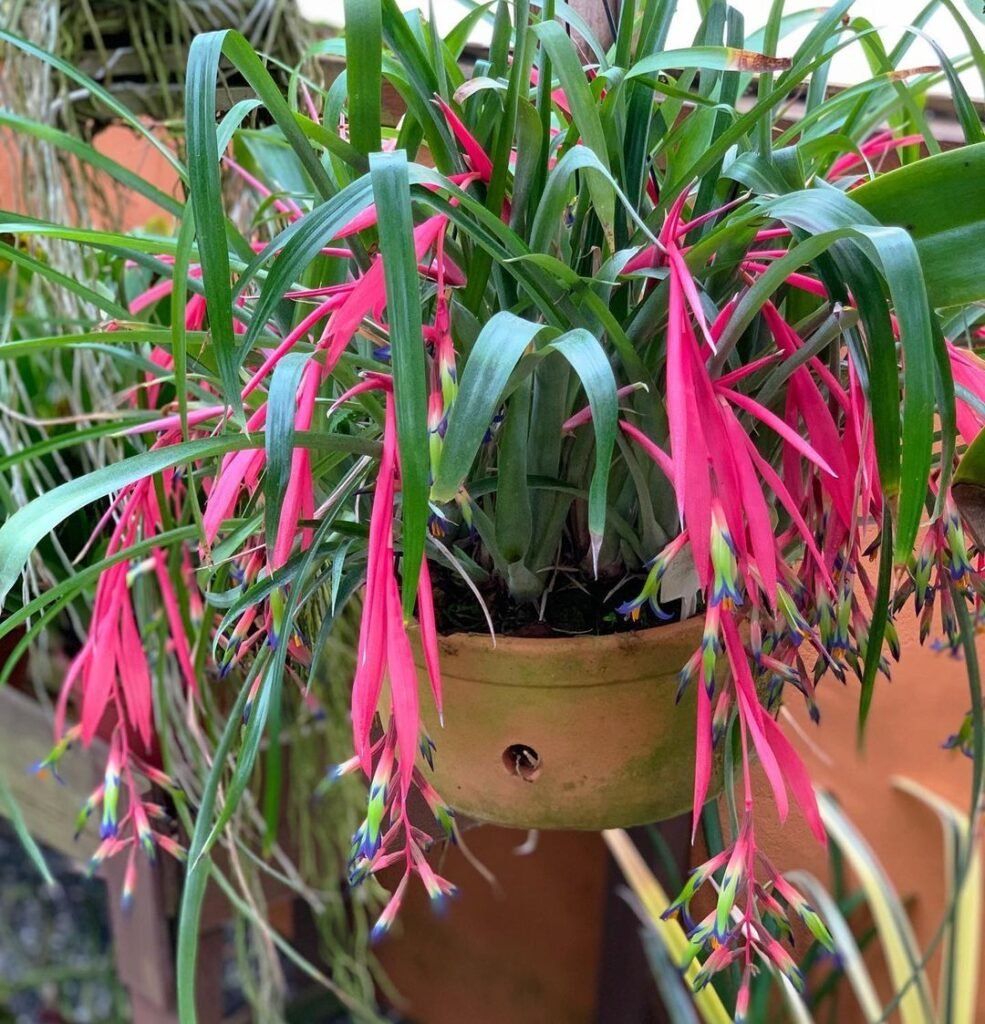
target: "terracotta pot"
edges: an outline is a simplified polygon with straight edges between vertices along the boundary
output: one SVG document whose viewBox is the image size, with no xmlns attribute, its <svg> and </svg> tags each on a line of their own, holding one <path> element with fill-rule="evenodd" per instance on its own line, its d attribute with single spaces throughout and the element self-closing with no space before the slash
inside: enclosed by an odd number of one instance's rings
<svg viewBox="0 0 985 1024">
<path fill-rule="evenodd" d="M 695 619 L 648 630 L 604 636 L 539 639 L 499 637 L 494 648 L 488 635 L 456 634 L 439 640 L 444 699 L 444 728 L 437 723 L 418 637 L 415 646 L 423 717 L 435 745 L 433 784 L 455 810 L 486 822 L 525 828 L 586 829 L 627 826 L 667 819 L 688 811 L 692 804 L 695 737 L 695 692 L 691 686 L 679 705 L 675 701 L 679 671 L 701 641 L 702 621 Z"/>
</svg>

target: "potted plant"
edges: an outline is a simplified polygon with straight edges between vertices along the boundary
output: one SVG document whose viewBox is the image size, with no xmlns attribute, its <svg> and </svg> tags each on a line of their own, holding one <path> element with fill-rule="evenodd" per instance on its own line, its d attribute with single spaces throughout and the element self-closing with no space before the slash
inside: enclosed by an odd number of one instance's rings
<svg viewBox="0 0 985 1024">
<path fill-rule="evenodd" d="M 939 51 L 940 67 L 905 69 L 906 39 L 889 53 L 847 0 L 808 15 L 774 12 L 764 30 L 746 36 L 741 15 L 709 3 L 694 47 L 665 49 L 672 3 L 625 3 L 608 52 L 566 7 L 500 4 L 489 56 L 467 80 L 456 62 L 479 8 L 444 41 L 388 1 L 347 3 L 347 37 L 320 46 L 347 52 L 347 73 L 323 95 L 301 82 L 285 100 L 246 41 L 234 31 L 197 36 L 190 50 L 186 91 L 187 195 L 177 236 L 128 238 L 9 219 L 0 228 L 19 237 L 61 232 L 120 254 L 145 272 L 144 289 L 97 342 L 144 359 L 129 436 L 138 454 L 48 492 L 0 527 L 0 591 L 9 592 L 32 548 L 64 518 L 109 495 L 89 636 L 65 680 L 58 748 L 110 724 L 112 753 L 98 804 L 106 833 L 102 855 L 156 845 L 134 778 L 159 743 L 163 768 L 182 754 L 168 745 L 169 694 L 202 693 L 211 768 L 194 795 L 177 967 L 183 1019 L 193 1020 L 194 938 L 212 850 L 252 780 L 266 738 L 278 739 L 338 614 L 359 611 L 350 756 L 328 778 L 361 772 L 369 781 L 368 815 L 355 836 L 350 867 L 353 882 L 390 867 L 399 881 L 374 931 L 385 933 L 414 874 L 438 903 L 453 890 L 426 857 L 434 833 L 453 834 L 453 809 L 512 825 L 602 828 L 700 809 L 724 782 L 735 829 L 729 844 L 692 875 L 674 908 L 724 869 L 714 910 L 689 933 L 707 975 L 738 962 L 743 976 L 736 1019 L 759 962 L 800 977 L 771 924 L 791 913 L 826 938 L 819 916 L 772 868 L 757 844 L 750 771 L 758 758 L 783 818 L 794 800 L 820 841 L 825 836 L 807 772 L 773 716 L 785 694 L 799 690 L 816 718 L 815 686 L 825 674 L 858 681 L 862 727 L 878 676 L 898 652 L 891 616 L 907 599 L 940 611 L 952 646 L 972 647 L 968 603 L 979 591 L 978 562 L 948 494 L 955 453 L 985 422 L 985 365 L 976 356 L 985 211 L 975 175 L 985 161 L 981 127 L 950 59 Z M 225 57 L 267 106 L 271 128 L 237 131 L 253 104 L 238 104 L 217 122 L 214 81 Z M 918 99 L 945 77 L 969 145 L 941 155 Z M 250 236 L 230 225 L 221 202 L 222 165 L 265 195 Z M 879 70 L 870 81 L 827 96 L 830 56 L 850 44 L 863 46 Z M 269 744 L 263 773 L 269 829 L 277 823 L 279 743 Z M 380 90 L 386 79 L 408 107 L 397 130 L 381 129 Z M 67 589 L 26 603 L 7 623 L 56 612 Z M 800 25 L 809 33 L 789 58 L 776 56 L 781 39 Z M 228 676 L 239 683 L 235 701 L 215 702 L 210 691 Z M 593 61 L 584 66 L 566 28 L 584 37 Z M 426 827 L 413 809 L 416 791 L 435 821 Z M 787 117 L 788 100 L 803 96 L 801 117 Z"/>
</svg>

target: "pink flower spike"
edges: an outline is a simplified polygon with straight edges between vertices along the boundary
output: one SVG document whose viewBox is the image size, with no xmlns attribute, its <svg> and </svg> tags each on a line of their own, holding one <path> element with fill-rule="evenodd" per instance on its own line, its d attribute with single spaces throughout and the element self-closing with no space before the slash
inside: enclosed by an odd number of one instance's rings
<svg viewBox="0 0 985 1024">
<path fill-rule="evenodd" d="M 592 412 L 590 406 L 585 406 L 562 424 L 562 433 L 568 433 L 579 427 L 592 421 Z M 622 398 L 641 390 L 646 390 L 646 384 L 639 382 L 621 387 L 617 391 L 617 398 Z"/>
<path fill-rule="evenodd" d="M 297 534 L 298 522 L 303 508 L 313 508 L 313 483 L 311 471 L 310 450 L 296 446 L 292 452 L 290 477 L 283 497 L 277 533 L 271 560 L 271 569 L 277 569 L 285 564 L 289 556 Z M 295 423 L 295 430 L 304 431 L 310 428 L 320 383 L 321 367 L 315 362 L 308 362 L 303 371 Z"/>
<path fill-rule="evenodd" d="M 730 408 L 723 409 L 726 434 L 731 442 L 731 452 L 738 477 L 742 503 L 754 557 L 768 602 L 775 608 L 777 582 L 776 545 L 770 511 L 744 442 L 748 436 Z"/>
<path fill-rule="evenodd" d="M 717 378 L 716 385 L 728 387 L 740 381 L 782 358 L 782 353 L 773 353 L 755 360 Z"/>
<path fill-rule="evenodd" d="M 405 802 L 411 784 L 418 748 L 420 724 L 416 667 L 403 621 L 399 591 L 395 577 L 391 571 L 387 582 L 386 605 L 387 635 L 387 663 L 397 744 L 398 766 L 402 797 Z"/>
<path fill-rule="evenodd" d="M 232 158 L 224 155 L 221 160 L 228 165 L 236 174 L 252 188 L 265 198 L 273 196 L 271 190 L 246 170 Z M 304 213 L 295 201 L 289 198 L 283 199 L 275 198 L 273 202 L 275 209 L 279 212 L 287 215 L 294 219 L 300 218 Z"/>
<path fill-rule="evenodd" d="M 675 233 L 675 238 L 682 238 L 701 225 L 743 204 L 749 197 L 747 193 L 690 221 L 678 226 Z"/>
<path fill-rule="evenodd" d="M 122 431 L 124 436 L 148 433 L 159 433 L 180 428 L 181 420 L 179 413 L 137 424 Z M 227 408 L 222 405 L 216 405 L 188 411 L 187 422 L 189 427 L 194 427 L 226 414 Z"/>
<path fill-rule="evenodd" d="M 831 592 L 835 593 L 835 586 L 826 563 L 810 529 L 784 483 L 774 469 L 760 454 L 751 439 L 745 434 L 745 441 L 752 459 L 764 480 L 774 493 L 787 512 L 801 536 L 807 549 L 812 555 L 826 585 Z"/>
<path fill-rule="evenodd" d="M 327 411 L 326 416 L 331 416 L 344 404 L 360 394 L 377 390 L 385 390 L 392 394 L 392 383 L 388 386 L 384 383 L 382 378 L 375 375 L 371 376 L 367 375 L 362 380 L 348 389 L 334 401 Z"/>
<path fill-rule="evenodd" d="M 126 598 L 126 572 L 105 575 L 111 579 L 111 598 L 103 615 L 98 618 L 94 609 L 92 630 L 93 644 L 83 673 L 82 728 L 82 740 L 84 745 L 90 744 L 107 709 L 116 680 L 119 637 L 116 627 L 121 602 Z"/>
<path fill-rule="evenodd" d="M 851 168 L 863 162 L 863 157 L 868 158 L 880 155 L 890 150 L 907 146 L 923 144 L 924 140 L 922 136 L 918 134 L 905 136 L 898 139 L 894 139 L 891 132 L 885 132 L 877 135 L 860 146 L 861 154 L 853 151 L 845 154 L 833 163 L 827 174 L 827 179 L 832 180 L 843 175 Z"/>
<path fill-rule="evenodd" d="M 269 353 L 262 364 L 243 388 L 241 395 L 244 400 L 264 381 L 269 373 L 281 358 L 316 324 L 327 317 L 333 310 L 343 303 L 351 288 L 342 294 L 334 294 L 310 313 L 287 335 L 283 339 L 273 351 Z"/>
<path fill-rule="evenodd" d="M 131 314 L 136 315 L 172 293 L 174 281 L 169 278 L 157 283 L 138 295 L 129 303 L 128 308 Z"/>
<path fill-rule="evenodd" d="M 682 214 L 692 188 L 693 184 L 682 190 L 671 206 L 664 220 L 659 239 L 660 243 L 666 246 L 671 244 L 680 223 Z"/>
<path fill-rule="evenodd" d="M 338 232 L 334 235 L 332 240 L 336 241 L 375 226 L 377 222 L 376 204 L 371 204 L 355 216 Z"/>
<path fill-rule="evenodd" d="M 457 287 L 465 286 L 467 280 L 465 273 L 453 262 L 446 258 L 440 268 L 437 260 L 433 260 L 426 264 L 422 262 L 418 266 L 419 272 L 426 277 L 435 280 L 441 276 L 450 286 Z"/>
<path fill-rule="evenodd" d="M 136 846 L 132 845 L 128 854 L 124 875 L 122 888 L 121 901 L 122 908 L 125 912 L 129 911 L 132 905 L 137 880 L 136 857 Z"/>
<path fill-rule="evenodd" d="M 389 932 L 400 908 L 410 875 L 409 869 L 402 878 L 372 929 L 370 937 L 372 942 L 377 942 Z"/>
<path fill-rule="evenodd" d="M 152 684 L 141 637 L 136 622 L 131 601 L 127 597 L 121 603 L 119 656 L 118 663 L 122 694 L 130 721 L 142 740 L 145 750 L 151 749 L 153 738 Z"/>
<path fill-rule="evenodd" d="M 92 653 L 92 640 L 91 635 L 71 663 L 64 677 L 55 706 L 54 721 L 54 734 L 56 741 L 65 734 L 65 722 L 67 715 L 68 705 L 72 692 L 82 673 L 84 667 Z"/>
<path fill-rule="evenodd" d="M 822 845 L 827 844 L 827 835 L 818 809 L 815 792 L 806 768 L 798 755 L 776 722 L 767 714 L 763 714 L 762 721 L 764 732 L 783 774 L 812 832 Z"/>
<path fill-rule="evenodd" d="M 317 123 L 321 123 L 321 118 L 308 88 L 303 79 L 299 79 L 299 87 L 306 109 L 311 120 Z"/>
<path fill-rule="evenodd" d="M 683 303 L 679 280 L 676 275 L 671 275 L 669 282 L 669 309 L 666 350 L 666 403 L 669 425 L 670 444 L 673 469 L 673 481 L 679 518 L 683 526 L 684 522 L 688 460 L 688 397 L 691 391 L 682 321 L 684 316 Z"/>
<path fill-rule="evenodd" d="M 387 401 L 382 452 L 370 520 L 367 557 L 367 578 L 357 651 L 357 665 L 352 692 L 352 722 L 355 751 L 367 776 L 372 775 L 370 734 L 380 695 L 387 656 L 387 636 L 386 625 L 388 580 L 393 574 L 392 529 L 393 501 L 396 466 L 396 420 L 391 401 Z"/>
<path fill-rule="evenodd" d="M 682 288 L 692 312 L 705 340 L 712 352 L 717 352 L 717 347 L 709 329 L 700 298 L 693 276 L 677 246 L 671 243 L 667 248 L 671 274 L 677 273 Z"/>
<path fill-rule="evenodd" d="M 467 155 L 473 171 L 479 174 L 483 182 L 489 182 L 491 178 L 493 169 L 492 162 L 488 156 L 454 111 L 441 97 L 436 95 L 433 100 L 442 111 L 449 126 Z"/>
<path fill-rule="evenodd" d="M 786 276 L 784 283 L 788 284 L 801 290 L 820 297 L 827 297 L 828 293 L 823 284 L 816 279 L 803 274 L 794 272 Z M 768 269 L 765 264 L 745 259 L 742 263 L 742 269 L 755 273 L 763 273 Z"/>
<path fill-rule="evenodd" d="M 450 882 L 436 874 L 429 865 L 423 852 L 417 845 L 412 845 L 411 852 L 414 863 L 419 876 L 424 884 L 433 907 L 440 910 L 446 898 L 456 896 L 457 888 Z"/>
<path fill-rule="evenodd" d="M 431 688 L 440 725 L 443 726 L 443 703 L 437 632 L 430 575 L 427 560 L 423 558 L 421 568 L 418 590 L 418 614 L 422 644 Z"/>
<path fill-rule="evenodd" d="M 621 272 L 622 275 L 628 275 L 641 270 L 653 268 L 659 264 L 665 250 L 663 246 L 651 245 L 640 249 L 624 266 Z"/>
<path fill-rule="evenodd" d="M 772 788 L 779 818 L 784 822 L 788 815 L 789 807 L 783 773 L 764 731 L 763 721 L 770 718 L 763 710 L 758 698 L 745 651 L 735 623 L 731 615 L 722 615 L 721 624 L 727 654 L 736 691 L 738 707 L 742 721 L 752 736 L 754 745 L 764 771 Z M 751 800 L 751 793 L 746 793 L 746 800 Z"/>
<path fill-rule="evenodd" d="M 624 420 L 620 420 L 619 425 L 623 432 L 640 446 L 648 457 L 657 464 L 669 481 L 673 481 L 675 476 L 673 459 L 638 429 Z"/>
<path fill-rule="evenodd" d="M 744 410 L 780 435 L 785 442 L 832 477 L 837 478 L 837 475 L 824 458 L 808 443 L 801 438 L 784 422 L 749 396 L 727 388 L 721 388 L 720 392 L 733 404 Z"/>
</svg>

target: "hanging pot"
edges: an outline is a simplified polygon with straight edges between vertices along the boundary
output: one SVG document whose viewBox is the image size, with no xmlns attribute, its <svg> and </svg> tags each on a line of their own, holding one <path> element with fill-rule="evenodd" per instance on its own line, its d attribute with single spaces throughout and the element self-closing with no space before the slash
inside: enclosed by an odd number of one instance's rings
<svg viewBox="0 0 985 1024">
<path fill-rule="evenodd" d="M 695 686 L 690 686 L 679 704 L 675 702 L 679 672 L 701 641 L 702 620 L 693 619 L 656 628 L 610 635 L 541 639 L 498 637 L 494 648 L 489 635 L 457 634 L 440 638 L 440 661 L 443 684 L 444 727 L 437 722 L 418 635 L 414 641 L 423 719 L 436 746 L 432 783 L 453 809 L 479 820 L 512 827 L 554 829 L 596 829 L 628 826 L 668 819 L 688 811 L 692 805 L 695 743 Z M 710 794 L 722 785 L 719 764 Z"/>
</svg>

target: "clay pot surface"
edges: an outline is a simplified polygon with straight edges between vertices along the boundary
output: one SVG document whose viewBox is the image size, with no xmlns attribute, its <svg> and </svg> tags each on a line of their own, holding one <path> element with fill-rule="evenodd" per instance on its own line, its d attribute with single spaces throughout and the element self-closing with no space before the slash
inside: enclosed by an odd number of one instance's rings
<svg viewBox="0 0 985 1024">
<path fill-rule="evenodd" d="M 538 639 L 498 637 L 494 648 L 489 635 L 457 634 L 440 638 L 440 660 L 443 684 L 444 728 L 438 723 L 418 635 L 413 636 L 423 719 L 436 746 L 433 773 L 424 768 L 442 797 L 457 811 L 483 821 L 514 827 L 552 829 L 595 829 L 630 826 L 671 818 L 689 810 L 692 804 L 695 739 L 695 692 L 692 684 L 679 704 L 675 703 L 679 671 L 701 641 L 702 621 L 695 619 L 651 629 L 603 636 Z M 711 794 L 721 784 L 714 779 Z"/>
</svg>

